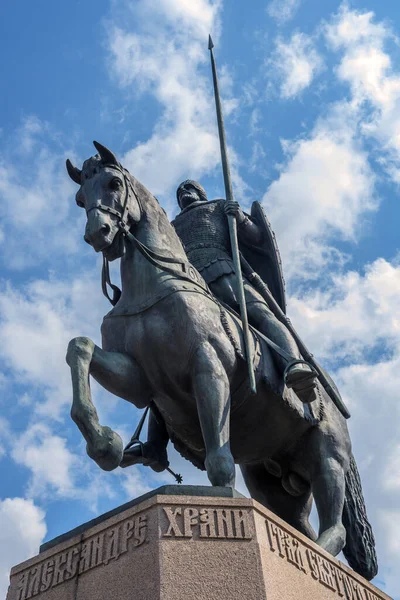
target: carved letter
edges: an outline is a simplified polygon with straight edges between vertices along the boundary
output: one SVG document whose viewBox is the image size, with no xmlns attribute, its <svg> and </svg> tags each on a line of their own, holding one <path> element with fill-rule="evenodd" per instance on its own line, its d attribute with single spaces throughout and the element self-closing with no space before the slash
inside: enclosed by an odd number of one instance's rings
<svg viewBox="0 0 400 600">
<path fill-rule="evenodd" d="M 275 552 L 277 548 L 275 546 L 276 539 L 272 531 L 272 523 L 269 522 L 268 519 L 265 519 L 265 522 L 270 549 L 273 552 Z"/>
<path fill-rule="evenodd" d="M 274 553 L 277 549 L 279 554 L 283 559 L 285 557 L 284 546 L 284 538 L 283 540 L 284 535 L 283 531 L 278 526 L 273 523 L 266 520 L 267 532 L 270 544 L 270 548 Z"/>
<path fill-rule="evenodd" d="M 311 572 L 312 577 L 316 580 L 320 580 L 320 575 L 318 565 L 317 557 L 315 553 L 311 550 L 307 548 L 306 553 Z"/>
<path fill-rule="evenodd" d="M 104 536 L 104 532 L 91 540 L 92 547 L 91 550 L 91 555 L 90 568 L 93 568 L 97 566 L 102 563 L 103 556 Z"/>
<path fill-rule="evenodd" d="M 147 515 L 140 515 L 135 518 L 135 523 L 134 536 L 135 540 L 134 542 L 134 546 L 139 546 L 144 543 L 147 537 Z"/>
<path fill-rule="evenodd" d="M 234 509 L 233 511 L 235 530 L 235 537 L 238 539 L 252 539 L 252 536 L 250 532 L 249 523 L 249 517 L 248 512 L 240 509 Z"/>
<path fill-rule="evenodd" d="M 18 580 L 17 596 L 17 600 L 25 600 L 26 598 L 27 589 L 29 578 L 29 571 L 25 571 L 20 577 L 19 582 Z"/>
<path fill-rule="evenodd" d="M 365 589 L 365 600 L 379 600 L 377 596 L 369 590 Z"/>
<path fill-rule="evenodd" d="M 55 557 L 54 571 L 53 586 L 55 586 L 64 581 L 64 576 L 66 568 L 67 558 L 67 553 L 61 553 Z"/>
<path fill-rule="evenodd" d="M 167 517 L 169 522 L 169 526 L 167 531 L 164 535 L 164 537 L 183 537 L 183 534 L 180 529 L 176 521 L 176 517 L 182 513 L 182 509 L 179 507 L 174 511 L 169 507 L 162 507 Z"/>
<path fill-rule="evenodd" d="M 128 548 L 128 540 L 133 536 L 134 530 L 134 520 L 127 520 L 122 524 L 121 539 L 121 548 L 120 552 L 121 554 L 127 552 Z"/>
<path fill-rule="evenodd" d="M 52 584 L 54 571 L 54 560 L 51 559 L 44 562 L 42 570 L 41 584 L 40 591 L 43 592 L 48 590 Z"/>
<path fill-rule="evenodd" d="M 345 591 L 343 583 L 343 573 L 338 569 L 334 566 L 332 568 L 332 572 L 335 580 L 337 593 L 340 597 L 344 597 L 345 595 Z"/>
<path fill-rule="evenodd" d="M 198 509 L 189 507 L 185 507 L 183 515 L 184 529 L 184 536 L 191 538 L 193 534 L 192 533 L 192 526 L 199 524 L 198 515 Z"/>
<path fill-rule="evenodd" d="M 38 565 L 32 568 L 29 573 L 29 582 L 28 591 L 26 597 L 27 599 L 33 597 L 39 593 L 39 587 L 41 579 L 41 573 L 42 565 Z"/>
<path fill-rule="evenodd" d="M 83 542 L 80 554 L 79 570 L 79 574 L 80 573 L 84 572 L 90 569 L 90 565 L 91 543 L 90 540 Z"/>
<path fill-rule="evenodd" d="M 217 537 L 216 533 L 215 524 L 215 509 L 200 509 L 200 538 L 206 538 L 208 537 L 213 538 Z"/>
<path fill-rule="evenodd" d="M 103 560 L 103 564 L 107 565 L 111 559 L 118 559 L 119 555 L 119 526 L 117 526 L 108 531 L 107 534 L 110 539 L 108 543 L 106 549 L 105 556 Z"/>
<path fill-rule="evenodd" d="M 302 554 L 302 549 L 297 539 L 288 536 L 285 542 L 286 555 L 288 562 L 292 564 L 305 573 L 306 573 L 306 569 L 304 565 L 304 562 Z"/>
<path fill-rule="evenodd" d="M 65 580 L 72 579 L 77 574 L 79 560 L 78 559 L 79 554 L 79 550 L 76 546 L 68 551 L 67 556 L 67 562 L 65 570 L 66 571 L 65 576 Z M 43 581 L 43 576 L 42 579 Z"/>
<path fill-rule="evenodd" d="M 229 509 L 216 509 L 217 519 L 217 524 L 218 538 L 230 538 L 230 539 L 234 538 L 233 530 L 232 517 L 232 511 Z"/>
<path fill-rule="evenodd" d="M 336 592 L 336 587 L 333 576 L 332 571 L 331 565 L 325 559 L 318 555 L 316 555 L 317 560 L 319 568 L 320 578 L 320 582 L 326 586 Z"/>
<path fill-rule="evenodd" d="M 344 586 L 346 594 L 346 599 L 349 600 L 364 600 L 360 594 L 361 594 L 360 588 L 359 588 L 358 584 L 351 579 L 346 575 L 344 573 L 343 578 Z"/>
</svg>

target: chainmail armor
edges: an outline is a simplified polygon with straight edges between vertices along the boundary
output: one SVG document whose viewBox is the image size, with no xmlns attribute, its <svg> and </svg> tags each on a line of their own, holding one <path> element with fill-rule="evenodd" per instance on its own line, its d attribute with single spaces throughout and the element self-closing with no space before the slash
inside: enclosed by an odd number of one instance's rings
<svg viewBox="0 0 400 600">
<path fill-rule="evenodd" d="M 233 261 L 232 263 L 228 222 L 223 206 L 224 199 L 200 203 L 181 212 L 172 223 L 182 242 L 189 260 L 209 284 L 220 276 L 234 272 Z"/>
</svg>

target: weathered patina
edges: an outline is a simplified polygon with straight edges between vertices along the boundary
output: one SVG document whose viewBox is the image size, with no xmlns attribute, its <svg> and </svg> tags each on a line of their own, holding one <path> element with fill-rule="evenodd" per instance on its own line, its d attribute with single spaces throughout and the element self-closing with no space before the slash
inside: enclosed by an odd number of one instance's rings
<svg viewBox="0 0 400 600">
<path fill-rule="evenodd" d="M 212 485 L 234 486 L 235 463 L 239 463 L 251 495 L 335 556 L 343 549 L 351 566 L 369 580 L 377 570 L 372 531 L 367 519 L 356 465 L 352 456 L 346 420 L 320 383 L 315 383 L 316 399 L 306 404 L 284 382 L 281 371 L 264 336 L 251 331 L 251 355 L 257 383 L 257 394 L 251 395 L 246 364 L 243 358 L 243 338 L 240 320 L 212 293 L 203 276 L 190 262 L 180 239 L 157 200 L 142 184 L 122 167 L 112 152 L 96 143 L 99 154 L 85 161 L 82 171 L 67 163 L 69 174 L 80 185 L 76 200 L 87 212 L 85 239 L 108 260 L 121 259 L 122 294 L 102 324 L 102 349 L 88 338 L 78 337 L 70 342 L 67 355 L 73 382 L 72 417 L 86 439 L 88 453 L 103 469 L 112 470 L 124 463 L 124 446 L 119 434 L 100 424 L 90 393 L 89 376 L 94 377 L 107 390 L 140 408 L 153 406 L 166 435 L 185 457 L 206 471 Z M 318 537 L 308 521 L 313 497 L 316 503 L 320 524 Z M 237 205 L 228 209 L 238 212 Z"/>
</svg>

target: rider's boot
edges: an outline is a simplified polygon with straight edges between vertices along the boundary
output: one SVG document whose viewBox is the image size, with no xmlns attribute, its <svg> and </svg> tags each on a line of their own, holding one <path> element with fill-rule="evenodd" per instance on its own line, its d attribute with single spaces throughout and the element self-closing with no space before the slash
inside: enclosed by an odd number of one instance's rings
<svg viewBox="0 0 400 600">
<path fill-rule="evenodd" d="M 278 369 L 283 373 L 284 380 L 287 387 L 292 389 L 303 403 L 310 403 L 316 399 L 316 392 L 317 374 L 314 368 L 307 362 L 302 359 L 297 345 L 294 339 L 284 324 L 279 321 L 265 303 L 257 302 L 249 300 L 254 293 L 247 285 L 246 290 L 246 295 L 249 319 L 260 331 L 278 345 L 288 356 L 293 358 L 289 361 L 278 354 L 276 352 L 274 356 Z"/>
<path fill-rule="evenodd" d="M 153 442 L 148 441 L 144 443 L 139 443 L 124 451 L 123 458 L 120 464 L 122 468 L 138 464 L 151 467 L 156 472 L 163 472 L 169 465 L 166 448 L 166 446 L 162 446 Z"/>
<path fill-rule="evenodd" d="M 310 403 L 316 399 L 316 394 L 317 372 L 306 361 L 293 361 L 287 365 L 284 372 L 284 379 L 287 387 L 293 389 L 293 390 L 303 403 Z"/>
<path fill-rule="evenodd" d="M 138 442 L 125 449 L 122 461 L 120 466 L 125 467 L 137 464 L 148 466 L 156 472 L 163 472 L 169 465 L 167 453 L 167 448 L 169 437 L 163 420 L 156 407 L 152 406 L 149 412 L 148 431 L 148 440 L 144 443 Z"/>
<path fill-rule="evenodd" d="M 307 363 L 302 361 L 298 347 L 293 337 L 284 324 L 277 319 L 263 298 L 245 278 L 244 283 L 244 289 L 249 322 L 281 348 L 291 359 L 288 364 L 287 360 L 275 352 L 274 357 L 277 367 L 283 374 L 287 387 L 292 388 L 303 403 L 309 403 L 316 399 L 316 371 Z M 220 277 L 209 284 L 212 291 L 218 298 L 236 310 L 238 309 L 237 302 L 233 291 L 236 286 L 235 276 L 231 274 Z"/>
</svg>

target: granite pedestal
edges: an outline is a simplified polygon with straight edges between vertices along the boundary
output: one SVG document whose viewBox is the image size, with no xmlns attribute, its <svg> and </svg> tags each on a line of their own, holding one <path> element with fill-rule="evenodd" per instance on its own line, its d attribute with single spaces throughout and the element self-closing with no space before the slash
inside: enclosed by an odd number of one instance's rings
<svg viewBox="0 0 400 600">
<path fill-rule="evenodd" d="M 164 486 L 43 545 L 40 554 L 12 568 L 7 600 L 128 600 L 341 600 L 366 600 L 391 599 L 383 593 L 255 501 L 245 498 L 236 492 L 225 488 L 182 486 Z"/>
</svg>

